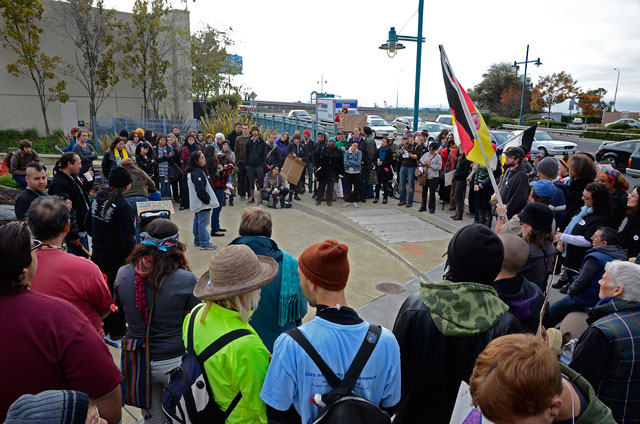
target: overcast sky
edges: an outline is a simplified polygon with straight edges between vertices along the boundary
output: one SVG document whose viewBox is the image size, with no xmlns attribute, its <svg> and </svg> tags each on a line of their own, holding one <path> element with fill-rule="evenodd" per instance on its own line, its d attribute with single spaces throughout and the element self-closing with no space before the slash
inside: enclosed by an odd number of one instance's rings
<svg viewBox="0 0 640 424">
<path fill-rule="evenodd" d="M 281 0 L 270 1 L 258 0 L 227 1 L 211 0 L 188 0 L 192 33 L 207 23 L 218 29 L 233 28 L 231 37 L 236 41 L 230 52 L 244 57 L 244 72 L 236 80 L 258 95 L 257 100 L 309 101 L 312 90 L 320 91 L 321 74 L 327 82 L 323 89 L 344 98 L 355 98 L 363 105 L 396 105 L 396 95 L 400 106 L 413 106 L 415 84 L 416 43 L 404 43 L 406 47 L 391 60 L 379 46 L 387 40 L 389 27 L 394 26 L 400 35 L 417 36 L 417 0 L 325 0 L 321 1 Z M 621 70 L 616 110 L 640 111 L 640 29 L 637 19 L 640 15 L 640 0 L 529 1 L 483 1 L 450 0 L 425 3 L 423 34 L 426 40 L 423 46 L 420 107 L 447 107 L 437 45 L 443 44 L 458 79 L 467 91 L 482 80 L 482 75 L 493 62 L 525 61 L 526 45 L 530 44 L 529 60 L 540 57 L 543 66 L 530 66 L 527 71 L 535 84 L 540 76 L 562 71 L 569 72 L 583 89 L 603 87 L 608 91 L 605 100 L 613 100 L 617 74 L 613 67 Z M 106 0 L 107 5 L 122 11 L 131 11 L 132 0 Z M 569 111 L 565 104 L 551 109 L 560 112 Z M 172 0 L 173 8 L 184 8 L 184 3 Z"/>
</svg>

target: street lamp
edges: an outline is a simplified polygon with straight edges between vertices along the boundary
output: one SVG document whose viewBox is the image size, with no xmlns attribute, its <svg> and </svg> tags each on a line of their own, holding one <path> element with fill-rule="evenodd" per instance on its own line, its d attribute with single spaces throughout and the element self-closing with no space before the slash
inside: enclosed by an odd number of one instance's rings
<svg viewBox="0 0 640 424">
<path fill-rule="evenodd" d="M 525 93 L 527 68 L 528 63 L 532 63 L 537 66 L 539 66 L 542 64 L 539 57 L 536 61 L 533 60 L 529 61 L 528 59 L 529 45 L 527 45 L 526 57 L 524 62 L 520 62 L 514 61 L 513 67 L 515 67 L 517 72 L 518 65 L 523 64 L 525 65 L 524 71 L 523 82 L 520 113 L 519 120 L 519 125 L 522 125 L 523 117 L 523 110 Z"/>
<path fill-rule="evenodd" d="M 395 27 L 391 27 L 389 31 L 389 37 L 386 43 L 382 44 L 379 48 L 387 51 L 388 57 L 393 58 L 397 53 L 397 51 L 405 48 L 405 46 L 398 41 L 409 41 L 417 43 L 416 68 L 415 88 L 414 107 L 413 132 L 418 129 L 419 113 L 419 97 L 420 81 L 421 63 L 422 43 L 426 41 L 422 36 L 423 18 L 424 0 L 419 0 L 418 17 L 418 32 L 417 37 L 411 36 L 406 36 L 398 35 L 395 30 Z"/>
<path fill-rule="evenodd" d="M 617 97 L 618 86 L 620 75 L 620 71 L 618 68 L 614 68 L 614 70 L 618 72 L 616 86 L 614 97 L 613 106 L 613 110 L 615 113 L 615 105 Z"/>
</svg>

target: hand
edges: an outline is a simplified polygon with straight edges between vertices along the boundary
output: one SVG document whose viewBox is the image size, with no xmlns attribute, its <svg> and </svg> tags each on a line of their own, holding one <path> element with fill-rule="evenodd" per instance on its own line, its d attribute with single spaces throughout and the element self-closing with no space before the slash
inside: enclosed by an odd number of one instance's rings
<svg viewBox="0 0 640 424">
<path fill-rule="evenodd" d="M 92 167 L 91 169 L 90 167 L 89 171 L 92 177 L 95 177 L 95 174 Z"/>
<path fill-rule="evenodd" d="M 344 146 L 340 149 L 343 151 L 346 151 L 346 148 Z"/>
<path fill-rule="evenodd" d="M 68 210 L 69 209 L 70 213 L 72 209 L 72 201 L 68 199 L 65 200 Z"/>
<path fill-rule="evenodd" d="M 278 194 L 280 193 L 279 189 L 274 189 L 272 192 L 272 194 Z"/>
<path fill-rule="evenodd" d="M 496 207 L 496 211 L 498 216 L 506 216 L 507 214 L 507 206 L 503 204 L 497 204 Z"/>
<path fill-rule="evenodd" d="M 378 167 L 379 166 L 383 164 L 382 163 L 379 159 L 377 162 Z"/>
<path fill-rule="evenodd" d="M 549 342 L 549 337 L 547 332 L 544 326 L 540 326 L 541 336 L 543 341 L 548 344 Z"/>
<path fill-rule="evenodd" d="M 296 154 L 292 153 L 291 155 L 295 158 L 297 157 Z"/>
<path fill-rule="evenodd" d="M 470 180 L 466 180 L 466 184 L 467 186 L 471 186 L 471 181 Z"/>
<path fill-rule="evenodd" d="M 558 243 L 556 246 L 556 250 L 561 253 L 565 252 L 564 251 L 564 243 Z"/>
<path fill-rule="evenodd" d="M 558 231 L 557 231 L 554 237 L 554 242 L 560 242 L 561 238 L 563 234 L 562 232 Z"/>
<path fill-rule="evenodd" d="M 479 191 L 480 189 L 478 185 L 476 183 L 474 186 L 474 191 Z"/>
<path fill-rule="evenodd" d="M 302 161 L 302 158 L 297 158 L 298 161 Z"/>
</svg>

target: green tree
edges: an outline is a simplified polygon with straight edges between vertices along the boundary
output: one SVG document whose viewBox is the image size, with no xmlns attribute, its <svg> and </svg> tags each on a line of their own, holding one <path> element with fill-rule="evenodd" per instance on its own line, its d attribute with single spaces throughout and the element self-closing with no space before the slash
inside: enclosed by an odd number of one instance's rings
<svg viewBox="0 0 640 424">
<path fill-rule="evenodd" d="M 144 117 L 149 118 L 149 105 L 158 113 L 161 101 L 166 98 L 168 93 L 165 79 L 167 71 L 170 65 L 170 61 L 166 59 L 168 51 L 163 48 L 166 43 L 167 35 L 171 30 L 166 20 L 169 10 L 165 0 L 135 0 L 132 16 L 132 22 L 125 25 L 122 47 L 125 54 L 124 61 L 127 65 L 122 67 L 123 75 L 130 80 L 133 87 L 142 89 Z"/>
<path fill-rule="evenodd" d="M 505 62 L 491 64 L 489 68 L 482 76 L 482 81 L 469 91 L 469 95 L 480 109 L 487 109 L 495 113 L 506 114 L 510 116 L 514 116 L 514 112 L 510 106 L 517 104 L 517 112 L 519 112 L 519 102 L 521 97 L 522 81 L 522 77 L 519 77 L 512 64 Z M 502 98 L 507 90 L 511 101 L 505 105 Z M 530 96 L 530 89 L 525 90 L 525 104 Z M 517 93 L 517 99 L 512 98 Z"/>
<path fill-rule="evenodd" d="M 578 93 L 580 89 L 576 86 L 577 81 L 572 78 L 570 74 L 563 71 L 562 72 L 540 77 L 538 82 L 532 91 L 531 109 L 535 111 L 541 111 L 546 108 L 548 112 L 547 126 L 549 126 L 549 122 L 551 118 L 551 109 L 553 105 L 561 103 Z"/>
<path fill-rule="evenodd" d="M 40 50 L 40 34 L 44 30 L 39 26 L 44 9 L 40 0 L 0 0 L 0 14 L 4 19 L 4 23 L 0 30 L 0 38 L 3 48 L 8 49 L 14 53 L 17 58 L 16 61 L 7 65 L 7 72 L 16 77 L 25 77 L 32 80 L 36 88 L 40 103 L 45 125 L 46 135 L 50 137 L 50 130 L 46 112 L 48 105 L 53 101 L 66 102 L 69 98 L 66 92 L 66 82 L 57 77 L 61 58 L 57 56 L 48 56 Z"/>
<path fill-rule="evenodd" d="M 227 48 L 233 44 L 226 32 L 218 30 L 208 25 L 191 36 L 191 55 L 192 78 L 192 92 L 197 102 L 207 103 L 213 93 L 218 94 L 225 78 L 223 74 L 231 70 L 226 69 Z"/>
<path fill-rule="evenodd" d="M 67 2 L 55 2 L 54 25 L 62 30 L 64 36 L 71 40 L 76 50 L 74 63 L 67 65 L 64 73 L 78 82 L 87 92 L 89 99 L 89 109 L 91 122 L 119 79 L 116 69 L 116 63 L 113 57 L 115 52 L 114 35 L 118 22 L 115 10 L 109 10 L 104 8 L 103 0 L 97 0 L 95 8 L 92 0 L 67 0 Z"/>
<path fill-rule="evenodd" d="M 587 116 L 598 115 L 607 108 L 607 104 L 601 99 L 606 95 L 607 91 L 603 88 L 599 88 L 594 90 L 587 90 L 586 92 L 582 92 L 578 94 L 577 106 L 581 108 L 583 115 Z"/>
</svg>

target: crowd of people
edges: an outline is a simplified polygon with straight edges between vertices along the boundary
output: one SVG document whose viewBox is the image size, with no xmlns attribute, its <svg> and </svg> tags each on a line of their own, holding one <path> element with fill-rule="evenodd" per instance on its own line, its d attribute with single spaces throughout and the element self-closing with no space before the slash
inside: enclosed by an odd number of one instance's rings
<svg viewBox="0 0 640 424">
<path fill-rule="evenodd" d="M 326 138 L 322 132 L 312 141 L 310 132 L 261 138 L 259 128 L 238 124 L 228 136 L 191 133 L 182 141 L 177 127 L 167 136 L 141 131 L 118 135 L 103 158 L 104 186 L 94 187 L 94 151 L 84 131 L 77 132 L 72 151 L 62 153 L 49 182 L 42 163 L 30 160 L 23 169 L 26 188 L 16 203 L 17 222 L 0 226 L 0 253 L 5 259 L 5 272 L 0 278 L 0 317 L 13 324 L 6 327 L 9 347 L 0 353 L 9 382 L 0 399 L 0 418 L 16 423 L 32 414 L 60 413 L 65 403 L 85 420 L 119 423 L 122 403 L 130 402 L 130 379 L 135 377 L 123 359 L 145 347 L 149 384 L 142 389 L 149 399 L 142 408 L 145 422 L 164 423 L 163 392 L 187 350 L 204 356 L 216 342 L 218 350 L 201 363 L 207 387 L 227 422 L 309 423 L 336 410 L 339 418 L 350 407 L 335 401 L 346 393 L 368 402 L 388 423 L 449 422 L 461 382 L 469 382 L 473 404 L 494 423 L 530 422 L 629 423 L 640 421 L 640 266 L 632 262 L 640 253 L 640 207 L 637 193 L 618 170 L 598 167 L 589 155 L 580 153 L 568 158 L 538 157 L 532 167 L 521 147 L 507 149 L 503 166 L 496 172 L 468 161 L 448 133 L 439 134 L 436 141 L 426 145 L 427 134 L 406 134 L 401 145 L 384 138 L 378 148 L 368 127 Z M 399 308 L 392 331 L 365 321 L 344 297 L 350 273 L 348 246 L 333 239 L 312 244 L 296 259 L 272 240 L 273 219 L 265 207 L 245 207 L 236 239 L 211 257 L 207 271 L 199 278 L 193 274 L 176 224 L 162 217 L 145 224 L 136 219 L 136 204 L 157 191 L 192 210 L 194 246 L 206 251 L 216 248 L 209 239 L 227 232 L 220 225 L 221 207 L 239 197 L 250 205 L 266 202 L 273 208 L 286 207 L 306 192 L 331 206 L 338 184 L 343 186 L 345 204 L 356 206 L 370 198 L 387 203 L 394 174 L 399 174 L 400 206 L 412 206 L 415 180 L 424 187 L 420 211 L 435 212 L 437 198 L 461 219 L 468 206 L 476 221 L 455 233 L 448 244 L 445 274 L 440 282 L 422 282 L 419 292 L 409 296 Z M 287 156 L 308 163 L 298 184 L 288 184 L 279 171 Z M 123 367 L 116 366 L 104 341 L 122 340 Z M 548 306 L 545 301 L 550 286 L 567 295 Z M 490 171 L 497 177 L 501 203 L 494 200 Z M 316 308 L 315 317 L 303 324 L 309 305 Z M 453 182 L 445 184 L 442 175 L 453 171 Z M 357 422 L 379 422 L 362 414 Z M 240 336 L 223 339 L 236 330 Z"/>
</svg>

